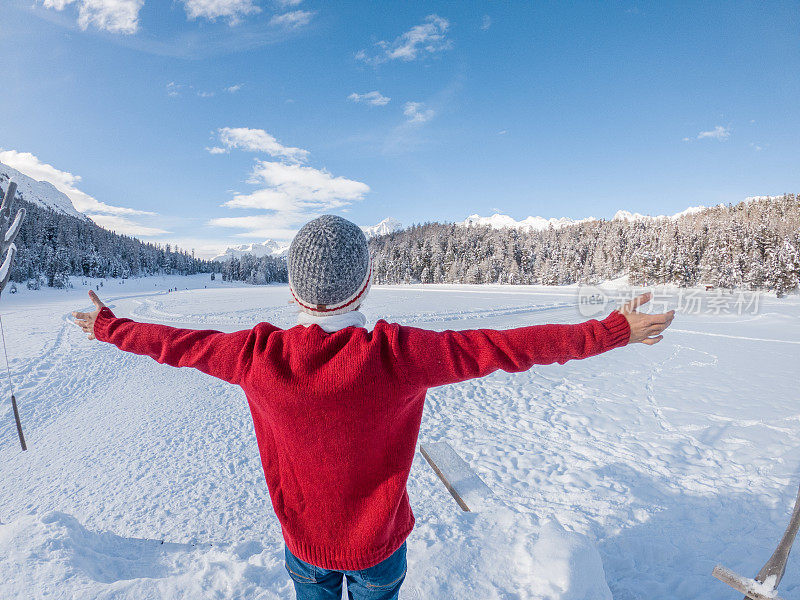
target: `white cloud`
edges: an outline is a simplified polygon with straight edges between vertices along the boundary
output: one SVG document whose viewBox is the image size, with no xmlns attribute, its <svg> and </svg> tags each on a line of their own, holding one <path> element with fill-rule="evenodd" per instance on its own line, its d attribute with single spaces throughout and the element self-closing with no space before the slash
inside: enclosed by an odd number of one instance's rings
<svg viewBox="0 0 800 600">
<path fill-rule="evenodd" d="M 147 237 L 169 233 L 169 231 L 163 229 L 146 226 L 135 222 L 128 218 L 117 215 L 103 214 L 89 214 L 90 218 L 100 226 L 115 232 L 119 234 L 132 236 Z"/>
<path fill-rule="evenodd" d="M 498 135 L 506 135 L 508 132 L 507 128 L 502 130 L 498 131 Z"/>
<path fill-rule="evenodd" d="M 242 240 L 234 239 L 228 236 L 209 237 L 181 236 L 174 234 L 167 236 L 154 236 L 150 241 L 164 245 L 168 243 L 174 247 L 178 247 L 183 250 L 190 252 L 194 251 L 197 258 L 208 260 L 220 255 L 230 246 L 240 244 Z M 208 232 L 205 227 L 203 233 Z"/>
<path fill-rule="evenodd" d="M 73 187 L 75 183 L 79 182 L 81 178 L 68 172 L 62 171 L 57 169 L 51 165 L 41 162 L 33 153 L 20 152 L 13 150 L 0 150 L 0 162 L 9 166 L 38 181 L 46 181 L 52 184 L 58 189 L 62 191 Z"/>
<path fill-rule="evenodd" d="M 419 124 L 424 123 L 432 119 L 435 114 L 433 109 L 425 109 L 423 103 L 417 102 L 407 102 L 404 106 L 404 114 L 407 118 L 407 122 L 413 124 Z"/>
<path fill-rule="evenodd" d="M 91 25 L 99 29 L 115 33 L 132 34 L 138 30 L 138 18 L 140 10 L 144 4 L 144 0 L 41 0 L 44 8 L 51 8 L 59 11 L 63 10 L 69 5 L 74 3 L 78 5 L 78 25 L 85 30 Z"/>
<path fill-rule="evenodd" d="M 224 148 L 220 147 L 206 147 L 206 150 L 211 154 L 224 154 L 228 152 L 228 150 Z"/>
<path fill-rule="evenodd" d="M 261 188 L 249 194 L 239 194 L 223 205 L 230 208 L 245 208 L 269 211 L 269 214 L 217 218 L 210 221 L 209 225 L 245 230 L 236 237 L 253 237 L 279 239 L 291 239 L 299 226 L 310 219 L 335 209 L 343 209 L 353 202 L 362 200 L 370 188 L 364 183 L 342 177 L 336 177 L 327 171 L 301 165 L 257 160 L 248 183 L 259 184 Z"/>
<path fill-rule="evenodd" d="M 25 152 L 18 152 L 14 150 L 0 150 L 0 162 L 5 164 L 38 181 L 47 181 L 70 198 L 74 206 L 78 211 L 88 213 L 102 213 L 120 215 L 154 215 L 155 213 L 128 208 L 109 205 L 99 201 L 74 186 L 81 181 L 81 177 L 68 172 L 59 170 L 51 165 L 40 161 L 35 155 Z"/>
<path fill-rule="evenodd" d="M 373 91 L 363 94 L 353 93 L 348 96 L 348 99 L 357 103 L 366 103 L 373 106 L 384 106 L 390 102 L 391 98 L 384 96 L 379 91 Z"/>
<path fill-rule="evenodd" d="M 278 15 L 274 15 L 270 20 L 270 25 L 282 27 L 289 29 L 302 27 L 309 23 L 314 12 L 298 10 Z"/>
<path fill-rule="evenodd" d="M 422 56 L 434 54 L 450 48 L 452 44 L 446 37 L 449 26 L 449 21 L 437 15 L 433 14 L 426 17 L 423 23 L 415 26 L 397 38 L 393 42 L 381 41 L 375 44 L 379 49 L 377 54 L 371 55 L 365 50 L 359 51 L 356 55 L 356 59 L 374 65 L 397 59 L 407 61 L 412 61 Z"/>
<path fill-rule="evenodd" d="M 420 125 L 447 112 L 454 94 L 461 88 L 461 79 L 457 78 L 449 83 L 434 94 L 425 98 L 425 102 L 406 102 L 403 106 L 405 118 L 400 120 L 384 137 L 381 146 L 381 152 L 385 155 L 398 155 L 420 150 L 435 143 L 435 137 L 429 127 Z"/>
<path fill-rule="evenodd" d="M 303 0 L 277 0 L 277 4 L 285 8 L 297 6 L 303 2 Z"/>
<path fill-rule="evenodd" d="M 301 165 L 267 161 L 257 161 L 248 183 L 267 185 L 265 187 L 251 194 L 236 196 L 224 205 L 233 208 L 251 208 L 284 212 L 301 212 L 309 210 L 327 210 L 341 207 L 361 199 L 369 190 L 369 185 L 342 177 L 335 177 L 327 171 Z"/>
<path fill-rule="evenodd" d="M 82 0 L 79 12 L 78 25 L 85 30 L 91 24 L 99 29 L 117 33 L 133 34 L 138 30 L 138 14 L 144 4 L 144 0 Z"/>
<path fill-rule="evenodd" d="M 308 220 L 315 218 L 318 214 L 293 214 L 289 215 L 275 214 L 273 215 L 256 215 L 240 217 L 227 217 L 213 219 L 208 223 L 212 226 L 243 230 L 233 235 L 237 237 L 251 239 L 253 238 L 283 240 L 289 240 L 293 238 L 300 226 Z"/>
<path fill-rule="evenodd" d="M 198 97 L 205 98 L 214 97 L 217 93 L 217 91 L 211 90 L 198 90 L 192 85 L 171 81 L 166 86 L 167 96 L 174 97 L 182 96 L 184 92 L 195 93 Z M 243 88 L 243 84 L 236 84 L 221 89 L 220 92 L 235 94 Z"/>
<path fill-rule="evenodd" d="M 213 21 L 219 18 L 227 18 L 231 24 L 236 24 L 245 16 L 262 11 L 252 0 L 182 0 L 188 17 L 191 20 L 202 18 Z"/>
<path fill-rule="evenodd" d="M 483 31 L 487 30 L 491 27 L 492 21 L 491 17 L 488 15 L 484 15 L 482 19 L 482 22 L 480 27 Z"/>
<path fill-rule="evenodd" d="M 708 139 L 706 138 L 716 139 L 719 141 L 724 141 L 730 137 L 730 128 L 721 126 L 716 126 L 713 130 L 707 131 L 702 131 L 697 134 L 697 139 Z"/>
<path fill-rule="evenodd" d="M 254 152 L 263 152 L 275 157 L 282 158 L 296 162 L 306 161 L 309 152 L 303 149 L 284 146 L 277 141 L 275 137 L 261 129 L 239 128 L 224 127 L 217 130 L 217 134 L 221 145 L 227 149 L 237 148 Z M 213 154 L 220 154 L 223 148 L 217 147 L 207 150 Z"/>
<path fill-rule="evenodd" d="M 129 208 L 109 205 L 99 201 L 75 187 L 81 180 L 80 176 L 61 170 L 41 161 L 34 154 L 12 150 L 0 150 L 0 162 L 5 164 L 38 181 L 47 181 L 69 198 L 76 209 L 86 214 L 99 225 L 127 235 L 152 236 L 169 232 L 159 228 L 149 227 L 132 221 L 128 216 L 137 215 L 147 215 L 152 216 L 157 213 Z"/>
<path fill-rule="evenodd" d="M 255 191 L 245 194 L 238 194 L 222 205 L 231 208 L 238 208 L 268 211 L 268 214 L 216 218 L 209 221 L 209 225 L 245 230 L 236 237 L 254 237 L 280 239 L 290 239 L 298 227 L 309 219 L 334 209 L 345 209 L 352 203 L 361 200 L 371 190 L 367 184 L 331 174 L 326 170 L 303 165 L 309 153 L 302 149 L 285 147 L 264 130 L 243 128 L 222 128 L 218 130 L 221 147 L 206 148 L 211 153 L 217 154 L 235 148 L 270 154 L 279 160 L 274 161 L 256 160 L 247 182 L 259 187 Z"/>
<path fill-rule="evenodd" d="M 42 3 L 45 8 L 52 8 L 58 11 L 64 10 L 66 6 L 75 2 L 75 0 L 42 0 Z"/>
</svg>

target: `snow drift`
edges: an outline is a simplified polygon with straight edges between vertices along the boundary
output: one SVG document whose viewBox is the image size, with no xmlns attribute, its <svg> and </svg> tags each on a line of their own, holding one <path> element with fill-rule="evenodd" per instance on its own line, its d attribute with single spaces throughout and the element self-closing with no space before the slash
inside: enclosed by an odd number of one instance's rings
<svg viewBox="0 0 800 600">
<path fill-rule="evenodd" d="M 29 515 L 0 526 L 0 562 L 3 572 L 0 582 L 0 598 L 107 598 L 139 600 L 152 598 L 193 599 L 204 597 L 227 598 L 253 597 L 275 599 L 289 597 L 281 558 L 263 550 L 258 543 L 242 544 L 217 548 L 210 544 L 200 545 L 171 543 L 156 539 L 126 538 L 110 532 L 89 531 L 71 515 L 59 512 L 50 512 L 41 516 Z"/>
<path fill-rule="evenodd" d="M 32 514 L 0 526 L 0 564 L 4 565 L 0 586 L 1 598 L 41 597 L 71 599 L 77 597 L 141 600 L 147 598 L 289 598 L 294 596 L 284 569 L 283 552 L 264 548 L 260 542 L 191 544 L 121 536 L 111 532 L 89 530 L 70 514 L 54 511 L 42 515 Z M 556 600 L 611 600 L 598 550 L 585 536 L 569 532 L 552 520 L 538 527 L 535 518 L 501 509 L 484 514 L 464 515 L 457 528 L 435 540 L 409 539 L 409 566 L 431 584 L 424 597 L 492 600 L 511 597 Z M 401 599 L 421 598 L 419 591 L 408 586 L 401 591 Z"/>
</svg>

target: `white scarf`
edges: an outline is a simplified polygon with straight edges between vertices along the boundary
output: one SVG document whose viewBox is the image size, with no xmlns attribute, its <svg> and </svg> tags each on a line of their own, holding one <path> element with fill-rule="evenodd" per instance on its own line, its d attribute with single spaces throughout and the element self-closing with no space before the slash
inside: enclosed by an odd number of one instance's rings
<svg viewBox="0 0 800 600">
<path fill-rule="evenodd" d="M 359 310 L 353 310 L 345 313 L 332 315 L 313 315 L 300 310 L 297 319 L 298 324 L 307 327 L 313 324 L 317 324 L 326 332 L 331 333 L 352 325 L 363 327 L 366 325 L 366 317 Z"/>
</svg>

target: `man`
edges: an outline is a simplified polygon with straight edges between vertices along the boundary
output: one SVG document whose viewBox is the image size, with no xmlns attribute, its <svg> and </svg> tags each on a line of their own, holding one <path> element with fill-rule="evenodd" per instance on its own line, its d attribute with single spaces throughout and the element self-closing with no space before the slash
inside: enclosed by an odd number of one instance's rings
<svg viewBox="0 0 800 600">
<path fill-rule="evenodd" d="M 645 293 L 603 319 L 572 325 L 538 325 L 505 330 L 431 331 L 378 320 L 371 332 L 364 327 L 366 319 L 358 310 L 371 288 L 372 264 L 365 236 L 358 226 L 338 216 L 324 215 L 303 226 L 291 243 L 288 259 L 289 289 L 300 310 L 297 326 L 284 330 L 264 322 L 251 329 L 228 334 L 209 330 L 181 329 L 118 318 L 90 291 L 96 311 L 72 314 L 89 338 L 109 342 L 126 351 L 150 356 L 162 364 L 192 367 L 244 388 L 252 415 L 260 454 L 274 510 L 280 521 L 286 546 L 286 566 L 299 600 L 340 599 L 344 577 L 350 599 L 396 600 L 406 572 L 406 542 L 415 524 L 406 489 L 428 388 L 487 375 L 499 369 L 518 373 L 532 366 L 585 358 L 634 342 L 655 345 L 672 321 L 675 311 L 652 316 L 635 311 L 650 298 Z"/>
</svg>

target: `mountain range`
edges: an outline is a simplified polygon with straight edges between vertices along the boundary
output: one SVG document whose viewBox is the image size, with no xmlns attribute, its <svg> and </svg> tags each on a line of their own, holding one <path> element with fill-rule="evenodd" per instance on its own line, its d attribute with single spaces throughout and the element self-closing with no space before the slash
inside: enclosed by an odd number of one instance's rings
<svg viewBox="0 0 800 600">
<path fill-rule="evenodd" d="M 211 260 L 218 262 L 223 262 L 235 258 L 240 258 L 245 255 L 251 255 L 255 257 L 270 256 L 283 257 L 288 255 L 289 243 L 268 239 L 261 243 L 252 243 L 229 247 L 221 254 Z"/>
<path fill-rule="evenodd" d="M 566 217 L 548 219 L 540 216 L 530 216 L 521 220 L 516 220 L 508 215 L 496 213 L 485 217 L 475 214 L 471 215 L 457 224 L 464 227 L 479 226 L 487 226 L 497 229 L 510 228 L 528 231 L 539 231 L 546 230 L 551 226 L 555 229 L 587 222 L 600 220 L 593 217 L 589 217 L 582 219 L 574 219 Z M 222 262 L 235 257 L 238 258 L 245 254 L 251 254 L 257 257 L 268 255 L 282 257 L 288 254 L 289 243 L 269 239 L 263 242 L 230 247 L 223 253 L 212 260 Z M 676 219 L 684 215 L 696 213 L 707 208 L 698 206 L 688 208 L 676 214 L 667 216 L 663 215 L 653 216 L 619 210 L 611 220 L 638 221 L 650 221 L 662 218 Z M 402 224 L 394 218 L 389 217 L 372 226 L 360 226 L 368 239 L 403 230 Z"/>
<path fill-rule="evenodd" d="M 265 256 L 285 257 L 288 253 L 289 243 L 268 239 L 261 243 L 246 244 L 227 248 L 223 253 L 213 258 L 212 261 L 222 262 L 248 254 L 258 257 Z M 402 224 L 395 219 L 389 217 L 372 226 L 360 226 L 368 239 L 393 232 L 403 230 Z"/>
<path fill-rule="evenodd" d="M 599 220 L 593 217 L 589 217 L 581 219 L 573 219 L 566 217 L 548 219 L 538 216 L 530 216 L 518 221 L 507 215 L 496 213 L 487 217 L 482 217 L 476 214 L 471 215 L 458 224 L 464 226 L 489 226 L 496 229 L 511 228 L 522 230 L 537 231 L 546 230 L 552 225 L 555 230 L 567 226 Z M 662 215 L 654 216 L 635 213 L 624 210 L 617 211 L 611 220 L 623 220 L 628 222 L 645 220 L 650 221 L 663 218 L 676 219 L 682 216 L 699 212 L 708 207 L 698 206 L 691 207 L 672 215 Z"/>
<path fill-rule="evenodd" d="M 19 195 L 22 199 L 50 210 L 86 221 L 90 221 L 89 217 L 76 210 L 68 196 L 58 190 L 49 182 L 36 180 L 0 162 L 0 184 L 12 178 L 17 182 Z M 599 220 L 593 217 L 574 219 L 568 217 L 554 218 L 546 218 L 539 216 L 529 216 L 521 220 L 516 220 L 508 215 L 497 213 L 490 216 L 471 215 L 457 224 L 465 227 L 476 226 L 489 226 L 496 229 L 509 228 L 532 231 L 546 230 L 551 226 L 555 229 L 586 222 Z M 264 241 L 230 247 L 211 260 L 221 262 L 247 255 L 258 257 L 267 256 L 284 257 L 288 254 L 289 242 L 268 239 Z M 649 221 L 661 218 L 675 219 L 684 215 L 698 213 L 707 207 L 697 206 L 688 208 L 673 215 L 652 216 L 620 210 L 613 216 L 611 220 L 638 221 L 645 220 Z M 389 217 L 374 225 L 361 227 L 368 239 L 403 230 L 403 225 L 394 218 Z M 766 196 L 750 196 L 744 201 L 751 201 L 767 198 Z"/>
</svg>

